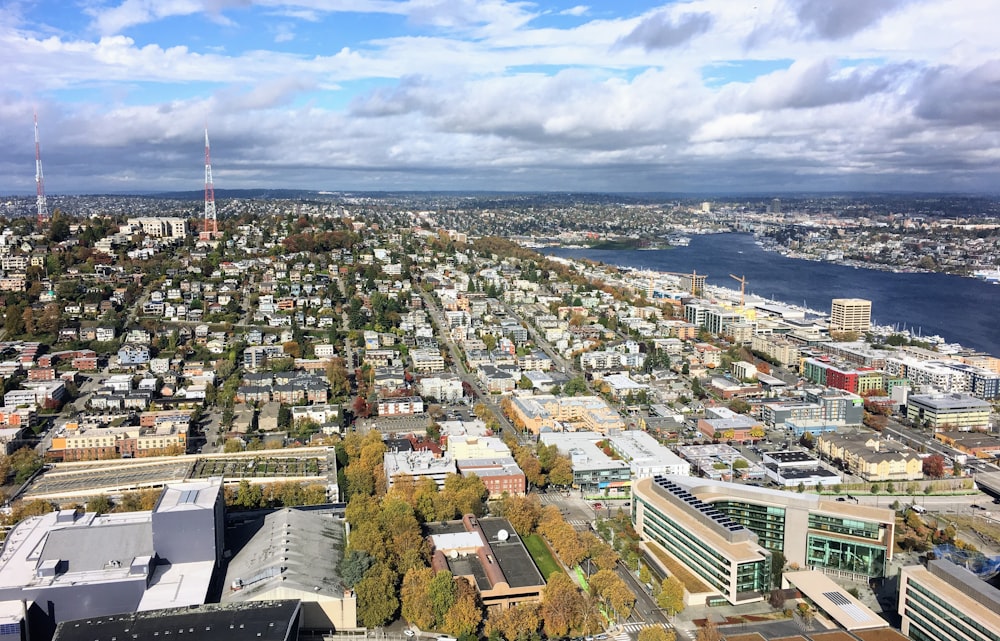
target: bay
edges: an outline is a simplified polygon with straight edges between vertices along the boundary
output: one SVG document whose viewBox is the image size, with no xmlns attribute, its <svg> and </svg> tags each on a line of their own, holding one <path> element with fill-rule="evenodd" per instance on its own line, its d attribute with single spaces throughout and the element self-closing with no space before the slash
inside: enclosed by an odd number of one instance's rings
<svg viewBox="0 0 1000 641">
<path fill-rule="evenodd" d="M 584 258 L 608 264 L 654 270 L 705 274 L 709 284 L 738 290 L 739 284 L 729 274 L 747 278 L 746 292 L 829 313 L 832 298 L 859 298 L 871 300 L 873 322 L 883 325 L 897 325 L 924 336 L 939 335 L 947 340 L 995 355 L 1000 354 L 1000 286 L 969 278 L 937 273 L 898 273 L 792 258 L 762 249 L 749 234 L 725 234 L 693 235 L 688 246 L 657 250 L 609 250 L 553 247 L 543 250 L 547 254 L 569 258 Z"/>
</svg>

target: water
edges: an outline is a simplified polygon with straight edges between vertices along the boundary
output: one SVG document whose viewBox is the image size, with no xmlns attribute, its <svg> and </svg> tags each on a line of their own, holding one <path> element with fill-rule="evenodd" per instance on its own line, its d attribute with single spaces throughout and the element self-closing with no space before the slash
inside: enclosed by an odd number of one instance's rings
<svg viewBox="0 0 1000 641">
<path fill-rule="evenodd" d="M 761 249 L 748 234 L 693 235 L 690 246 L 648 251 L 547 248 L 545 253 L 570 258 L 586 258 L 608 264 L 656 270 L 707 274 L 707 283 L 738 290 L 740 285 L 728 275 L 746 276 L 746 291 L 768 298 L 829 312 L 832 298 L 860 298 L 871 300 L 873 322 L 884 325 L 899 325 L 922 335 L 939 335 L 947 340 L 1000 356 L 1000 324 L 996 321 L 1000 306 L 1000 286 L 968 278 L 936 273 L 894 273 L 791 258 Z"/>
</svg>

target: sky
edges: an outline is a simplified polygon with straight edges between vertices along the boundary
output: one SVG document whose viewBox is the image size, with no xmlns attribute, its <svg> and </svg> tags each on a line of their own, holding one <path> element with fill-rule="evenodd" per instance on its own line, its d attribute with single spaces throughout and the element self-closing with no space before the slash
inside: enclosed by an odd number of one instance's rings
<svg viewBox="0 0 1000 641">
<path fill-rule="evenodd" d="M 0 15 L 0 195 L 35 192 L 33 112 L 37 114 L 47 194 L 197 191 L 204 183 L 204 134 L 209 129 L 215 189 L 591 191 L 717 193 L 786 193 L 800 191 L 931 191 L 996 193 L 1000 171 L 1000 2 L 996 0 L 623 0 L 534 2 L 498 0 L 2 0 Z"/>
</svg>

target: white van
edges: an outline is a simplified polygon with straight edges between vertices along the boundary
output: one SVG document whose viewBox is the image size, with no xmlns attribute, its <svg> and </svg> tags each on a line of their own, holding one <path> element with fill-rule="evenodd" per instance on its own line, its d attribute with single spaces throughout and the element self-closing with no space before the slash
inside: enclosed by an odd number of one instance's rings
<svg viewBox="0 0 1000 641">
<path fill-rule="evenodd" d="M 910 509 L 919 514 L 923 514 L 926 513 L 926 509 L 924 506 L 915 504 L 910 506 Z"/>
</svg>

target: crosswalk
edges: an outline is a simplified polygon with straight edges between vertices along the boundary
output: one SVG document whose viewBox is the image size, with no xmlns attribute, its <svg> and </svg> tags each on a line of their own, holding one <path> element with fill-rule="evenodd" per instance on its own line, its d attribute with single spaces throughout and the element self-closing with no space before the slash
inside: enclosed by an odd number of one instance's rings
<svg viewBox="0 0 1000 641">
<path fill-rule="evenodd" d="M 633 622 L 622 625 L 620 631 L 608 638 L 614 641 L 632 641 L 637 633 L 646 628 L 657 626 L 667 628 L 667 624 L 652 624 L 645 622 Z"/>
</svg>

